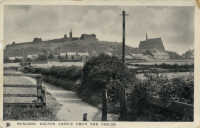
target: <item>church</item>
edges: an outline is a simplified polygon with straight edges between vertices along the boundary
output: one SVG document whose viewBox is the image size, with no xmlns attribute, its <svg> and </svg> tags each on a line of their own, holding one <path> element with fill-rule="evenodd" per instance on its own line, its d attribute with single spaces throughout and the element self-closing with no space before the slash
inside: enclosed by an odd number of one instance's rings
<svg viewBox="0 0 200 128">
<path fill-rule="evenodd" d="M 142 41 L 140 41 L 139 48 L 139 49 L 143 49 L 147 50 L 156 49 L 160 51 L 165 51 L 165 50 L 162 39 L 160 38 L 148 38 L 147 32 L 146 34 L 146 40 Z"/>
</svg>

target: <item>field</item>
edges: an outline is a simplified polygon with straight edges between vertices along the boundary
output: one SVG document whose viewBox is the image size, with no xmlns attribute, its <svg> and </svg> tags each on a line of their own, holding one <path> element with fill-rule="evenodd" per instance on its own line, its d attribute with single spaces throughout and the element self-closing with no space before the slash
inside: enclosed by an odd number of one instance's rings
<svg viewBox="0 0 200 128">
<path fill-rule="evenodd" d="M 38 107 L 33 104 L 32 104 L 34 100 L 35 102 L 37 98 L 35 97 L 10 97 L 4 96 L 3 99 L 4 106 L 3 109 L 3 119 L 6 120 L 52 120 L 56 120 L 55 116 L 55 112 L 58 107 L 59 107 L 56 100 L 47 92 L 46 93 L 47 103 L 47 107 Z M 21 84 L 29 86 L 30 85 L 35 85 L 36 87 L 36 83 L 34 79 L 26 77 L 18 76 L 4 76 L 4 84 L 15 85 L 19 85 Z M 32 88 L 14 87 L 4 87 L 4 91 L 3 93 L 8 95 L 11 94 L 11 95 L 15 94 L 19 95 L 20 94 L 35 94 L 35 96 L 37 92 L 36 88 Z M 7 72 L 12 73 L 10 72 L 17 73 L 21 73 L 11 70 L 4 70 L 4 72 Z"/>
<path fill-rule="evenodd" d="M 128 120 L 133 121 L 193 121 L 193 86 L 194 68 L 193 64 L 182 62 L 166 63 L 168 64 L 162 62 L 161 64 L 150 63 L 148 64 L 138 63 L 133 65 L 134 69 L 129 69 L 126 71 L 130 72 L 131 76 L 127 76 L 134 82 L 128 85 L 126 90 L 127 96 Z M 101 86 L 96 87 L 97 84 L 93 84 L 93 82 L 97 83 L 96 80 L 101 81 L 102 77 L 99 77 L 93 70 L 90 77 L 87 82 L 89 86 L 85 88 L 87 86 L 82 86 L 82 80 L 84 76 L 81 71 L 83 66 L 79 63 L 75 63 L 65 62 L 62 63 L 58 62 L 50 62 L 47 64 L 41 64 L 35 65 L 31 67 L 27 67 L 22 70 L 23 72 L 32 73 L 39 73 L 43 75 L 43 80 L 46 82 L 65 90 L 70 90 L 77 94 L 83 101 L 98 108 L 102 108 L 102 90 Z M 119 102 L 114 102 L 110 99 L 109 100 L 108 107 L 108 112 L 119 115 Z M 104 77 L 108 77 L 108 73 L 102 72 Z M 108 92 L 108 98 L 112 96 L 110 92 Z M 100 70 L 107 68 L 106 66 Z M 99 78 L 95 78 L 96 74 Z M 106 60 L 102 59 L 103 63 Z M 99 70 L 96 67 L 95 70 Z M 117 69 L 114 71 L 118 71 L 118 67 Z M 116 99 L 120 98 L 114 97 Z M 150 108 L 147 110 L 146 108 Z"/>
<path fill-rule="evenodd" d="M 139 62 L 133 62 L 129 61 L 128 63 L 132 65 L 138 64 L 139 65 L 153 65 L 157 64 L 158 65 L 163 64 L 176 65 L 174 64 L 181 65 L 189 65 L 194 64 L 194 60 L 160 60 L 158 61 L 153 61 Z"/>
</svg>

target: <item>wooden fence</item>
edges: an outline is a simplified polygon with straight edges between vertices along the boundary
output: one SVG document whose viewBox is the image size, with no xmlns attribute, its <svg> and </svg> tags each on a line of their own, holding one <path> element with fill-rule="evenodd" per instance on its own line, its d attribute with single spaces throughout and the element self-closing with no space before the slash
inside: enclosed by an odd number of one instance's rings
<svg viewBox="0 0 200 128">
<path fill-rule="evenodd" d="M 24 77 L 30 77 L 35 79 L 36 81 L 36 85 L 32 84 L 33 85 L 27 84 L 19 84 L 21 85 L 15 84 L 8 84 L 4 83 L 4 90 L 8 89 L 14 89 L 23 90 L 23 88 L 26 92 L 24 95 L 21 91 L 20 94 L 15 94 L 9 93 L 5 91 L 4 94 L 4 104 L 19 104 L 17 105 L 24 104 L 29 104 L 38 106 L 42 106 L 42 107 L 46 105 L 46 100 L 45 89 L 43 85 L 42 87 L 42 76 L 39 74 L 28 74 L 10 73 L 4 73 L 5 78 L 7 76 Z M 17 100 L 19 101 L 10 102 L 8 102 L 15 98 L 19 99 Z M 32 92 L 30 93 L 32 94 L 27 94 L 27 92 Z M 5 98 L 9 98 L 8 99 L 6 102 Z M 31 99 L 35 98 L 35 100 L 28 100 Z"/>
</svg>

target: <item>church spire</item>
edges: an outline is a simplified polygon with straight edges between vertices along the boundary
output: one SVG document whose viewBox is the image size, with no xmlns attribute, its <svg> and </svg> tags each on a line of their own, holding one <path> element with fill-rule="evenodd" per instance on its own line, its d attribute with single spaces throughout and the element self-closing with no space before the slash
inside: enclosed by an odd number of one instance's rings
<svg viewBox="0 0 200 128">
<path fill-rule="evenodd" d="M 148 40 L 148 35 L 146 31 L 146 40 Z"/>
</svg>

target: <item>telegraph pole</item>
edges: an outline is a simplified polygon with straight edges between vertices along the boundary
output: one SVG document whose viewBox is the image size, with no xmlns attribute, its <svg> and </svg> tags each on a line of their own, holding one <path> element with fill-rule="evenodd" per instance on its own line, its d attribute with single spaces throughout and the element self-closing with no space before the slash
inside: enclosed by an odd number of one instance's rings
<svg viewBox="0 0 200 128">
<path fill-rule="evenodd" d="M 123 9 L 122 14 L 122 27 L 123 31 L 122 36 L 122 62 L 125 63 L 125 34 L 126 25 L 126 21 L 125 17 L 129 14 L 126 14 L 126 13 Z"/>
<path fill-rule="evenodd" d="M 120 101 L 120 120 L 124 121 L 127 120 L 127 113 L 126 100 L 126 96 L 125 87 L 121 87 L 120 90 L 120 96 L 121 94 Z M 122 61 L 124 65 L 125 63 L 125 26 L 126 28 L 125 17 L 129 14 L 125 13 L 127 12 L 123 10 L 122 13 L 122 30 L 123 28 L 122 37 Z"/>
</svg>

